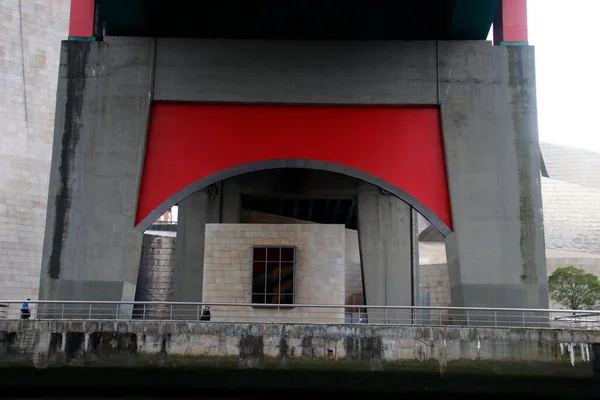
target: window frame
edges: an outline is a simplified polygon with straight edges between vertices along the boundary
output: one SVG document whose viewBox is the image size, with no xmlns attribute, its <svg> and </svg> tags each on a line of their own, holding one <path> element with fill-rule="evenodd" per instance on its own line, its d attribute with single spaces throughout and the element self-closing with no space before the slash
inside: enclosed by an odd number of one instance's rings
<svg viewBox="0 0 600 400">
<path fill-rule="evenodd" d="M 293 308 L 297 306 L 295 304 L 296 300 L 296 273 L 298 250 L 297 246 L 293 245 L 252 245 L 250 248 L 250 272 L 251 276 L 250 287 L 250 302 L 254 308 Z M 265 249 L 265 253 L 268 254 L 268 250 L 274 248 L 279 249 L 279 257 L 278 261 L 280 270 L 282 262 L 281 257 L 281 249 L 292 249 L 293 253 L 292 270 L 293 283 L 292 290 L 292 304 L 281 304 L 283 303 L 274 304 L 266 302 L 266 296 L 278 294 L 276 293 L 256 293 L 253 291 L 254 283 L 254 261 L 255 263 L 254 255 L 256 249 Z M 253 297 L 256 295 L 260 295 L 264 296 L 264 303 L 253 303 Z M 266 288 L 267 277 L 266 268 L 268 261 L 267 255 L 265 255 L 265 292 Z M 281 271 L 279 277 L 278 288 L 281 289 Z"/>
</svg>

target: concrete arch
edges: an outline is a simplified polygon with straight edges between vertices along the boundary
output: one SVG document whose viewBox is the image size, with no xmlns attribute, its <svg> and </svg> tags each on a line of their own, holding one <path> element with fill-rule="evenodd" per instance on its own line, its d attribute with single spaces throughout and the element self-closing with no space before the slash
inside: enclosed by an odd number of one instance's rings
<svg viewBox="0 0 600 400">
<path fill-rule="evenodd" d="M 254 162 L 230 168 L 199 179 L 173 195 L 158 206 L 146 217 L 137 224 L 136 229 L 144 231 L 170 208 L 194 193 L 221 181 L 247 173 L 270 169 L 289 168 L 312 169 L 342 174 L 358 179 L 379 187 L 400 199 L 416 210 L 422 215 L 445 236 L 449 235 L 452 231 L 441 219 L 418 200 L 400 188 L 378 177 L 360 170 L 335 163 L 302 159 L 279 159 Z"/>
</svg>

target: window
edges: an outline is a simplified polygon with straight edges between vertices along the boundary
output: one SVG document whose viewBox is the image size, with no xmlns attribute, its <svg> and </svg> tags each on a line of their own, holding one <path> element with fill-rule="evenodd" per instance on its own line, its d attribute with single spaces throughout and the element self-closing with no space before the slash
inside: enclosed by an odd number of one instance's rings
<svg viewBox="0 0 600 400">
<path fill-rule="evenodd" d="M 285 304 L 290 305 L 294 303 L 294 276 L 295 268 L 296 248 L 292 246 L 253 246 L 252 251 L 252 303 L 261 304 Z"/>
</svg>

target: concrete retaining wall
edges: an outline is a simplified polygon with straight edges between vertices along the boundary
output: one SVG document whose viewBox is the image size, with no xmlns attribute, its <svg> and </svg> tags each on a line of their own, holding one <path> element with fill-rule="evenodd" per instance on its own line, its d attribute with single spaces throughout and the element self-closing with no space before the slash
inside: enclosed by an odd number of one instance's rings
<svg viewBox="0 0 600 400">
<path fill-rule="evenodd" d="M 38 368 L 66 366 L 122 367 L 248 368 L 352 370 L 404 372 L 411 371 L 446 375 L 456 373 L 529 376 L 554 376 L 591 377 L 600 348 L 600 332 L 522 329 L 432 328 L 393 326 L 308 325 L 294 324 L 197 323 L 89 321 L 0 321 L 0 366 L 29 366 Z"/>
</svg>

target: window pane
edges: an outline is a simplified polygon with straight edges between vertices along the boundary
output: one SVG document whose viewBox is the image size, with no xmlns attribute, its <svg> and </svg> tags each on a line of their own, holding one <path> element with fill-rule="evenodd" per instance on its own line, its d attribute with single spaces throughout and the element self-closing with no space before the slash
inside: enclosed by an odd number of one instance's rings
<svg viewBox="0 0 600 400">
<path fill-rule="evenodd" d="M 264 294 L 253 294 L 252 297 L 252 303 L 260 304 L 264 304 L 265 302 L 265 298 Z"/>
<path fill-rule="evenodd" d="M 294 263 L 282 263 L 281 272 L 281 281 L 280 292 L 287 294 L 293 294 L 294 284 Z"/>
<path fill-rule="evenodd" d="M 287 261 L 289 262 L 294 261 L 294 248 L 292 247 L 285 247 L 281 249 L 281 261 Z"/>
<path fill-rule="evenodd" d="M 267 302 L 265 303 L 272 304 L 279 304 L 279 294 L 268 294 L 267 297 Z"/>
<path fill-rule="evenodd" d="M 262 262 L 253 262 L 253 274 L 252 289 L 252 293 L 265 293 L 266 289 L 265 280 L 265 273 L 266 263 Z"/>
<path fill-rule="evenodd" d="M 280 271 L 279 266 L 279 262 L 267 262 L 267 279 L 265 293 L 279 293 L 279 273 Z"/>
<path fill-rule="evenodd" d="M 260 304 L 281 304 L 290 305 L 294 303 L 294 291 L 295 247 L 291 246 L 255 246 L 252 253 L 253 259 L 252 267 L 253 275 L 251 299 L 253 303 Z"/>
<path fill-rule="evenodd" d="M 253 250 L 253 261 L 266 261 L 266 248 L 262 247 L 254 247 Z"/>
<path fill-rule="evenodd" d="M 267 248 L 267 261 L 271 262 L 272 261 L 277 261 L 277 263 L 280 259 L 280 248 L 278 247 L 271 247 Z"/>
</svg>

